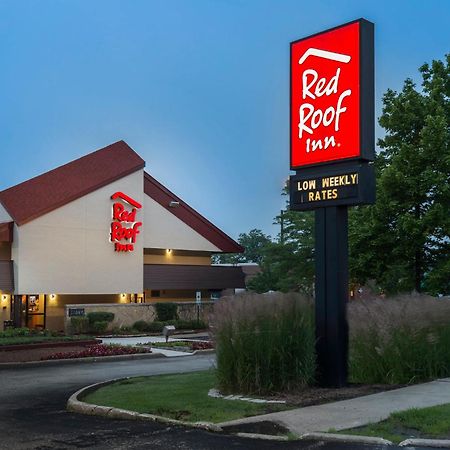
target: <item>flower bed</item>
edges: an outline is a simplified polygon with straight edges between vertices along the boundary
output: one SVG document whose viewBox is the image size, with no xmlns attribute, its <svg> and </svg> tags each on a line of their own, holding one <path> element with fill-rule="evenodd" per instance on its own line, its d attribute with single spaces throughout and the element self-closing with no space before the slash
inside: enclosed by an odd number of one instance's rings
<svg viewBox="0 0 450 450">
<path fill-rule="evenodd" d="M 213 342 L 199 341 L 190 341 L 184 340 L 182 341 L 158 342 L 150 342 L 139 344 L 137 345 L 148 346 L 152 346 L 156 348 L 168 349 L 176 351 L 180 351 L 191 352 L 199 350 L 204 350 L 213 349 L 214 347 Z"/>
<path fill-rule="evenodd" d="M 55 360 L 64 359 L 72 359 L 90 357 L 101 357 L 110 356 L 125 355 L 147 353 L 151 353 L 151 349 L 141 348 L 137 348 L 129 346 L 107 345 L 100 344 L 90 346 L 83 350 L 79 351 L 67 352 L 63 352 L 55 353 L 46 358 L 41 359 L 51 359 Z"/>
<path fill-rule="evenodd" d="M 198 341 L 194 341 L 190 343 L 190 348 L 191 346 L 192 351 L 201 350 L 213 349 L 214 347 L 213 343 L 212 342 Z"/>
</svg>

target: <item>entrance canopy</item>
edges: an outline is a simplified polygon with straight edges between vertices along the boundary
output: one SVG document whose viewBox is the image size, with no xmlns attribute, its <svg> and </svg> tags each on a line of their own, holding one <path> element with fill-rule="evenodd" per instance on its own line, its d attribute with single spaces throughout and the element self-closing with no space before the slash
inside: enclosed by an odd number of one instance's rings
<svg viewBox="0 0 450 450">
<path fill-rule="evenodd" d="M 9 243 L 13 242 L 13 228 L 14 222 L 3 222 L 5 223 L 0 223 L 0 242 L 5 242 Z"/>
<path fill-rule="evenodd" d="M 245 275 L 240 267 L 205 266 L 201 265 L 151 264 L 144 264 L 144 289 L 161 290 L 161 289 L 174 290 L 196 290 L 205 289 L 220 290 L 230 288 L 245 288 Z"/>
</svg>

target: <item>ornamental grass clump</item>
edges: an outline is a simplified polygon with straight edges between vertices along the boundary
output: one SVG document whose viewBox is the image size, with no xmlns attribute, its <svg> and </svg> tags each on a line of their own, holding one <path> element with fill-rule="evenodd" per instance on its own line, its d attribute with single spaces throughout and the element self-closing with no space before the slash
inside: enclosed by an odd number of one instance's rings
<svg viewBox="0 0 450 450">
<path fill-rule="evenodd" d="M 402 295 L 385 299 L 374 298 L 363 301 L 354 301 L 349 304 L 348 313 L 350 336 L 350 352 L 349 373 L 352 382 L 365 383 L 407 384 L 450 376 L 450 301 L 423 295 Z"/>
<path fill-rule="evenodd" d="M 315 345 L 312 301 L 303 297 L 299 294 L 258 294 L 250 293 L 220 300 L 215 306 L 213 317 L 210 324 L 216 348 L 218 385 L 222 392 L 253 394 L 264 394 L 300 388 L 310 384 L 314 381 L 315 369 Z"/>
</svg>

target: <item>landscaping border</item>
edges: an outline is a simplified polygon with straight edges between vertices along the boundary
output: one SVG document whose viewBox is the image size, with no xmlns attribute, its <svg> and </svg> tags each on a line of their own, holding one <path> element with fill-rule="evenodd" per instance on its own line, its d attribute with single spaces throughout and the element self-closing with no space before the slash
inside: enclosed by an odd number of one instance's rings
<svg viewBox="0 0 450 450">
<path fill-rule="evenodd" d="M 0 352 L 3 352 L 19 350 L 30 350 L 44 348 L 52 348 L 76 346 L 85 346 L 101 344 L 103 340 L 94 338 L 92 339 L 58 341 L 54 342 L 50 341 L 46 341 L 33 343 L 20 344 L 16 344 L 0 345 Z"/>
<path fill-rule="evenodd" d="M 94 415 L 112 419 L 139 420 L 155 422 L 165 424 L 181 426 L 220 433 L 226 432 L 221 426 L 208 422 L 188 422 L 169 418 L 162 416 L 152 414 L 140 413 L 134 411 L 111 407 L 97 405 L 81 401 L 88 394 L 100 388 L 120 381 L 132 379 L 137 377 L 123 377 L 93 384 L 80 389 L 70 396 L 67 402 L 66 407 L 67 411 L 88 415 Z M 391 441 L 381 438 L 365 436 L 346 435 L 342 435 L 327 433 L 306 433 L 298 437 L 299 440 L 317 440 L 335 442 L 342 442 L 387 445 L 394 445 Z M 243 433 L 239 432 L 234 434 L 240 437 L 277 441 L 287 441 L 289 437 L 285 436 L 268 435 L 253 433 Z"/>
<path fill-rule="evenodd" d="M 89 363 L 98 363 L 120 361 L 127 360 L 140 359 L 173 358 L 173 356 L 168 356 L 161 353 L 135 353 L 137 354 L 124 355 L 102 356 L 79 358 L 73 358 L 53 360 L 28 361 L 26 362 L 10 362 L 0 363 L 0 370 L 5 369 L 23 369 L 31 367 L 50 366 L 64 364 Z M 186 355 L 176 357 L 186 357 L 201 354 L 210 354 L 215 353 L 215 349 L 209 349 L 205 350 L 197 350 L 191 353 L 186 353 Z"/>
<path fill-rule="evenodd" d="M 134 411 L 117 408 L 102 406 L 84 402 L 79 399 L 92 392 L 100 388 L 120 381 L 132 379 L 137 377 L 124 377 L 93 384 L 83 388 L 71 395 L 67 402 L 66 409 L 70 412 L 74 412 L 89 415 L 96 415 L 113 419 L 140 420 L 156 422 L 173 425 L 186 426 L 191 428 L 202 429 L 215 432 L 222 432 L 222 428 L 212 423 L 206 422 L 187 422 L 156 415 L 143 413 L 139 413 Z"/>
<path fill-rule="evenodd" d="M 24 362 L 12 362 L 0 363 L 0 369 L 11 369 L 35 367 L 46 366 L 51 366 L 63 364 L 90 363 L 98 363 L 118 361 L 137 359 L 149 359 L 165 357 L 165 355 L 158 353 L 136 353 L 138 354 L 123 355 L 103 356 L 76 358 L 53 360 L 30 361 Z"/>
</svg>

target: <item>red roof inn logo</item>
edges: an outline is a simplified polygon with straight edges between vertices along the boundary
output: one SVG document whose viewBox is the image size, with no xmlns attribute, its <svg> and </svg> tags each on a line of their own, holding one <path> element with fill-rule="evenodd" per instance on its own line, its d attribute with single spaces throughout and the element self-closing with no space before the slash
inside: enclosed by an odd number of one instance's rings
<svg viewBox="0 0 450 450">
<path fill-rule="evenodd" d="M 360 20 L 292 43 L 291 44 L 291 168 L 298 168 L 309 165 L 351 158 L 361 157 L 360 125 Z"/>
<path fill-rule="evenodd" d="M 120 200 L 113 203 L 112 214 L 112 219 L 110 233 L 110 240 L 114 245 L 115 252 L 128 252 L 134 250 L 134 244 L 136 241 L 136 237 L 139 233 L 139 229 L 142 225 L 142 222 L 137 222 L 136 219 L 137 210 L 141 209 L 142 205 L 122 192 L 116 192 L 111 197 L 112 200 Z M 125 208 L 124 203 L 132 207 L 129 211 Z"/>
</svg>

